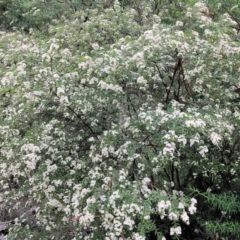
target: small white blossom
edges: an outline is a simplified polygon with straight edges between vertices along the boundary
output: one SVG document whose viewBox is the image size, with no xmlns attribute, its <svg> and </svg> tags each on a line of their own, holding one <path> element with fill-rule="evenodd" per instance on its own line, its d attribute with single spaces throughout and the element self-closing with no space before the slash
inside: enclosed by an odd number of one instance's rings
<svg viewBox="0 0 240 240">
<path fill-rule="evenodd" d="M 171 211 L 168 215 L 168 218 L 173 221 L 177 221 L 179 218 L 179 217 L 176 213 L 172 212 Z"/>
<path fill-rule="evenodd" d="M 180 209 L 184 209 L 185 206 L 184 205 L 182 202 L 179 202 L 178 207 Z"/>
<path fill-rule="evenodd" d="M 145 77 L 142 76 L 138 77 L 137 82 L 137 83 L 145 85 L 147 84 L 147 80 L 143 78 Z"/>
<path fill-rule="evenodd" d="M 190 139 L 190 146 L 191 146 L 195 143 L 199 143 L 200 139 L 200 135 L 197 133 L 194 137 Z"/>
<path fill-rule="evenodd" d="M 170 143 L 169 142 L 165 142 L 165 147 L 163 149 L 163 155 L 165 156 L 169 154 L 172 158 L 174 155 L 174 153 L 176 148 L 176 144 L 174 142 Z"/>
<path fill-rule="evenodd" d="M 208 150 L 207 146 L 200 146 L 199 149 L 200 156 L 201 154 L 203 158 L 204 156 L 205 158 L 205 153 L 209 152 L 208 151 Z"/>
<path fill-rule="evenodd" d="M 136 240 L 145 240 L 146 239 L 145 236 L 143 236 L 138 233 L 134 233 L 133 235 L 133 239 Z"/>
<path fill-rule="evenodd" d="M 94 50 L 98 50 L 99 48 L 99 47 L 98 43 L 94 43 L 93 42 L 92 47 Z"/>
<path fill-rule="evenodd" d="M 191 198 L 191 202 L 192 204 L 196 204 L 197 202 L 198 201 L 194 198 Z"/>
<path fill-rule="evenodd" d="M 189 222 L 189 217 L 185 211 L 181 214 L 181 217 L 182 221 L 186 223 L 188 226 Z"/>
<path fill-rule="evenodd" d="M 182 27 L 183 26 L 183 22 L 179 21 L 177 21 L 176 24 L 176 26 Z"/>
<path fill-rule="evenodd" d="M 135 223 L 135 221 L 134 221 L 128 217 L 127 217 L 123 223 L 125 225 L 129 226 L 129 229 L 132 230 Z"/>
<path fill-rule="evenodd" d="M 204 34 L 207 36 L 212 36 L 213 35 L 211 31 L 209 29 L 205 29 Z"/>
<path fill-rule="evenodd" d="M 170 234 L 171 236 L 176 235 L 181 235 L 182 231 L 181 232 L 181 227 L 180 226 L 175 228 L 174 227 L 170 228 Z"/>
<path fill-rule="evenodd" d="M 187 127 L 195 127 L 196 128 L 201 127 L 205 127 L 206 125 L 206 124 L 203 120 L 199 119 L 195 120 L 187 120 L 185 123 Z"/>
<path fill-rule="evenodd" d="M 195 213 L 197 209 L 194 205 L 190 205 L 189 209 L 188 209 L 190 214 L 194 214 Z"/>
<path fill-rule="evenodd" d="M 216 145 L 220 142 L 218 141 L 221 141 L 222 137 L 218 134 L 214 132 L 212 132 L 210 136 L 211 140 L 214 145 Z"/>
</svg>

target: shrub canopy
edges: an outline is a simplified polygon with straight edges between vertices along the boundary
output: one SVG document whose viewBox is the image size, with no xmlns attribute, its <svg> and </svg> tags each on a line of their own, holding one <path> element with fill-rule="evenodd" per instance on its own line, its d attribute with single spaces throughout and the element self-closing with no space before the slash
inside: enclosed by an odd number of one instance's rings
<svg viewBox="0 0 240 240">
<path fill-rule="evenodd" d="M 5 213 L 2 220 L 15 220 L 9 227 L 8 239 L 137 239 L 217 239 L 217 236 L 238 238 L 240 234 L 239 227 L 239 149 L 239 121 L 240 65 L 239 22 L 238 7 L 234 1 L 218 4 L 193 1 L 73 1 L 1 1 L 2 27 L 0 34 L 0 97 L 0 134 L 1 208 Z"/>
</svg>

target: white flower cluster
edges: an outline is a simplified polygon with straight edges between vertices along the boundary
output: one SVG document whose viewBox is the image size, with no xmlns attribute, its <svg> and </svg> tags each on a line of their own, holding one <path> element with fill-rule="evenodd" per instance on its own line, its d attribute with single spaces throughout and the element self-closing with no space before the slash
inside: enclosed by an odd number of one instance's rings
<svg viewBox="0 0 240 240">
<path fill-rule="evenodd" d="M 210 136 L 211 140 L 214 145 L 218 145 L 219 141 L 221 141 L 222 137 L 218 134 L 216 132 L 212 132 Z"/>
<path fill-rule="evenodd" d="M 176 227 L 171 227 L 170 229 L 170 233 L 171 237 L 173 235 L 181 235 L 182 231 L 182 230 L 180 226 Z"/>
<path fill-rule="evenodd" d="M 192 198 L 191 201 L 191 203 L 188 209 L 190 214 L 194 214 L 195 213 L 197 209 L 195 205 L 197 204 L 197 200 L 194 198 Z"/>
<path fill-rule="evenodd" d="M 26 144 L 21 147 L 21 151 L 23 154 L 22 158 L 24 161 L 27 167 L 27 169 L 32 170 L 34 170 L 36 167 L 37 162 L 41 159 L 41 156 L 37 154 L 40 153 L 40 149 L 39 147 L 34 145 L 35 144 Z"/>
<path fill-rule="evenodd" d="M 187 120 L 185 123 L 187 127 L 189 127 L 200 128 L 198 127 L 204 128 L 206 125 L 205 121 L 202 120 L 202 119 L 199 119 L 195 120 Z"/>
<path fill-rule="evenodd" d="M 188 225 L 190 224 L 190 221 L 189 216 L 187 212 L 188 211 L 191 215 L 195 213 L 197 209 L 195 205 L 196 205 L 197 202 L 195 198 L 193 198 L 190 200 L 190 204 L 187 204 L 180 201 L 178 204 L 177 209 L 175 209 L 173 204 L 171 201 L 167 200 L 160 200 L 162 201 L 158 202 L 157 208 L 158 206 L 158 212 L 160 213 L 161 219 L 165 219 L 163 218 L 167 217 L 172 221 L 175 223 L 176 223 L 181 220 L 184 223 Z M 181 235 L 181 227 L 179 226 L 177 227 L 171 227 L 170 230 L 170 235 Z"/>
</svg>

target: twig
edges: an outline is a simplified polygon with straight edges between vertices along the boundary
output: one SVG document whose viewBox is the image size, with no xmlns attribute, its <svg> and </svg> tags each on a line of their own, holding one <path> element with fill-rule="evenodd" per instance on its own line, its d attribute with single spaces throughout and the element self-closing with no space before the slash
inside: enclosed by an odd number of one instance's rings
<svg viewBox="0 0 240 240">
<path fill-rule="evenodd" d="M 181 59 L 179 58 L 175 65 L 175 66 L 172 78 L 171 79 L 171 83 L 168 91 L 167 94 L 165 102 L 167 105 L 169 102 L 169 96 L 171 91 L 172 85 L 173 87 L 175 77 L 177 72 L 179 69 L 181 61 Z"/>
</svg>

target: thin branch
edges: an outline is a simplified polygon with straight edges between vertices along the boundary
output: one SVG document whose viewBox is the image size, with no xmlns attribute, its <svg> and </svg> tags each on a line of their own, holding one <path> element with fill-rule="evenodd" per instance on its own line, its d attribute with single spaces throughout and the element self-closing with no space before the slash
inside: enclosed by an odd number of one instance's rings
<svg viewBox="0 0 240 240">
<path fill-rule="evenodd" d="M 180 66 L 182 77 L 183 75 L 183 81 L 185 88 L 187 92 L 187 96 L 190 97 L 191 95 L 191 91 L 188 81 L 185 77 L 185 74 L 183 66 L 183 60 L 180 60 L 179 65 L 180 63 L 179 67 Z"/>
<path fill-rule="evenodd" d="M 165 167 L 164 170 L 164 171 L 166 175 L 169 180 L 169 182 L 171 182 L 171 178 L 166 169 Z"/>
<path fill-rule="evenodd" d="M 172 78 L 171 79 L 171 83 L 168 91 L 167 94 L 165 102 L 167 105 L 169 102 L 169 96 L 171 91 L 172 85 L 173 87 L 175 77 L 177 72 L 179 69 L 181 61 L 181 59 L 179 58 L 175 65 L 175 66 Z"/>
<path fill-rule="evenodd" d="M 76 113 L 74 109 L 69 106 L 67 106 L 68 109 L 78 117 L 78 119 L 82 120 L 81 121 L 85 126 L 85 128 L 86 126 L 89 130 L 98 141 L 100 141 L 98 137 L 89 124 L 84 120 L 82 118 L 78 113 Z"/>
<path fill-rule="evenodd" d="M 155 65 L 158 71 L 158 73 L 160 77 L 162 80 L 163 85 L 167 91 L 167 85 L 163 80 L 163 76 L 159 68 L 159 67 L 155 61 L 152 62 L 155 64 Z"/>
<path fill-rule="evenodd" d="M 174 173 L 174 164 L 172 164 L 171 169 L 171 174 L 173 184 L 175 182 L 174 178 L 175 180 Z"/>
<path fill-rule="evenodd" d="M 68 106 L 66 107 L 80 120 L 83 124 L 93 135 L 98 141 L 100 141 L 96 133 L 95 133 L 90 125 L 76 112 L 75 111 L 72 107 Z M 51 93 L 59 99 L 60 99 L 60 98 L 55 92 L 51 91 Z"/>
</svg>

